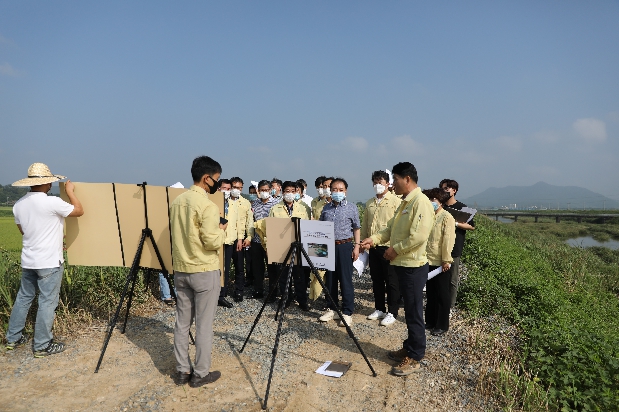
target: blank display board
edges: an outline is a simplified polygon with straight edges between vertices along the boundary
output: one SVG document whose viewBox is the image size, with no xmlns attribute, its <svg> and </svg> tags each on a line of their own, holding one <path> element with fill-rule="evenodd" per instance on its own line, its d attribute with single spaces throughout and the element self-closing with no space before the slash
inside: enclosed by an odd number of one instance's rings
<svg viewBox="0 0 619 412">
<path fill-rule="evenodd" d="M 143 229 L 146 227 L 144 193 L 146 188 L 146 209 L 148 213 L 148 226 L 151 230 L 167 271 L 171 273 L 173 268 L 169 210 L 169 206 L 185 189 L 146 185 L 145 187 L 133 184 L 95 183 L 82 183 L 76 182 L 74 192 L 84 207 L 84 215 L 78 218 L 74 217 L 66 218 L 66 239 L 68 263 L 72 265 L 95 266 L 118 266 L 131 267 L 136 254 Z M 147 237 L 138 266 L 158 270 L 162 270 L 151 242 Z M 218 206 L 221 217 L 224 210 L 224 193 L 218 192 L 208 197 Z M 69 201 L 65 191 L 65 184 L 60 182 L 61 199 Z M 223 274 L 223 249 L 219 251 L 221 273 Z"/>
</svg>

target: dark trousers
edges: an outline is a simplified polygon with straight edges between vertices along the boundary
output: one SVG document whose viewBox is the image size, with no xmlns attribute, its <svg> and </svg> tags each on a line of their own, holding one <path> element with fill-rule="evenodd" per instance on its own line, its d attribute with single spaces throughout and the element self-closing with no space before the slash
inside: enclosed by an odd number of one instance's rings
<svg viewBox="0 0 619 412">
<path fill-rule="evenodd" d="M 450 291 L 451 269 L 450 270 L 442 272 L 433 278 L 427 281 L 426 286 L 426 297 L 427 301 L 426 305 L 425 320 L 426 326 L 431 329 L 435 328 L 445 330 L 449 330 L 449 316 L 451 304 L 450 297 Z M 438 266 L 430 266 L 429 271 L 435 270 Z"/>
<path fill-rule="evenodd" d="M 243 254 L 245 262 L 246 274 L 246 283 L 253 284 L 253 270 L 252 265 L 251 246 L 248 248 L 243 248 Z"/>
<path fill-rule="evenodd" d="M 453 257 L 453 260 L 450 272 L 451 273 L 450 278 L 451 276 L 450 285 L 450 299 L 451 307 L 454 307 L 456 303 L 457 295 L 459 287 L 460 280 L 459 271 L 459 265 L 461 257 L 460 256 L 456 257 Z"/>
<path fill-rule="evenodd" d="M 235 267 L 235 294 L 243 294 L 245 283 L 245 273 L 244 250 L 238 251 L 236 249 L 236 244 L 233 245 L 232 260 Z M 242 242 L 241 240 L 236 242 Z"/>
<path fill-rule="evenodd" d="M 352 254 L 354 246 L 352 242 L 335 245 L 335 271 L 327 271 L 325 278 L 327 288 L 336 305 L 339 305 L 338 282 L 341 289 L 342 299 L 342 313 L 346 315 L 351 315 L 354 311 L 354 291 L 352 279 L 353 273 L 353 267 Z M 333 310 L 336 309 L 329 300 L 328 307 Z"/>
<path fill-rule="evenodd" d="M 425 356 L 426 342 L 425 328 L 423 316 L 423 289 L 427 281 L 429 269 L 429 264 L 415 268 L 411 267 L 394 266 L 399 281 L 400 289 L 404 302 L 405 317 L 408 331 L 408 337 L 403 343 L 403 348 L 408 352 L 408 356 L 418 361 L 422 360 Z"/>
<path fill-rule="evenodd" d="M 292 273 L 292 279 L 289 288 L 288 300 L 292 300 L 293 296 L 299 304 L 306 304 L 308 299 L 307 295 L 304 268 L 294 265 Z M 289 267 L 285 265 L 284 270 L 279 279 L 280 295 L 284 296 Z M 278 268 L 278 276 L 281 269 L 281 265 Z M 294 296 L 292 293 L 292 288 L 294 284 Z"/>
<path fill-rule="evenodd" d="M 266 252 L 260 243 L 255 242 L 251 242 L 250 250 L 252 255 L 252 268 L 254 279 L 254 291 L 258 293 L 264 293 L 264 282 L 265 266 Z M 277 274 L 276 265 L 268 265 L 269 277 L 269 291 L 276 287 L 276 278 Z"/>
<path fill-rule="evenodd" d="M 231 268 L 231 264 L 234 247 L 234 245 L 230 245 L 224 244 L 224 283 L 220 291 L 219 298 L 225 298 L 227 295 L 229 279 L 229 273 Z"/>
<path fill-rule="evenodd" d="M 387 246 L 380 246 L 369 250 L 369 261 L 370 273 L 372 281 L 375 305 L 375 309 L 379 310 L 383 312 L 387 312 L 385 304 L 385 292 L 387 297 L 388 312 L 397 318 L 399 307 L 399 303 L 400 295 L 398 278 L 392 265 L 390 265 L 390 261 L 382 257 L 387 249 Z"/>
</svg>

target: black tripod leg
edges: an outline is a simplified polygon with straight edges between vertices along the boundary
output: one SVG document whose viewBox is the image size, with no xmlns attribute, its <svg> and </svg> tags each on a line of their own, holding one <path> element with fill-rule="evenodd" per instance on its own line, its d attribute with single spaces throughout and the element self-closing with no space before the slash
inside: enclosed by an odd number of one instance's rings
<svg viewBox="0 0 619 412">
<path fill-rule="evenodd" d="M 278 327 L 276 335 L 275 342 L 272 354 L 273 354 L 267 386 L 264 401 L 262 408 L 264 410 L 266 410 L 274 368 L 275 361 L 276 359 L 284 316 L 285 310 L 285 306 L 281 310 L 281 315 L 279 318 Z M 283 298 L 287 299 L 291 283 L 292 283 L 292 276 L 294 265 L 294 260 L 295 254 L 293 254 L 289 266 Z M 296 244 L 292 249 L 297 249 Z"/>
<path fill-rule="evenodd" d="M 138 278 L 137 273 L 134 276 L 129 295 L 127 305 L 124 322 L 121 331 L 122 334 L 124 334 L 126 330 L 126 327 L 130 310 L 134 293 L 135 286 Z"/>
<path fill-rule="evenodd" d="M 325 292 L 325 294 L 337 312 L 341 320 L 344 324 L 349 335 L 353 340 L 355 344 L 365 360 L 368 366 L 372 372 L 375 378 L 377 374 L 355 336 L 350 327 L 345 320 L 339 308 L 335 303 L 333 298 L 326 287 L 324 282 L 319 275 L 317 269 L 313 265 L 305 249 L 301 248 L 301 250 L 305 258 L 310 265 L 310 267 Z"/>
<path fill-rule="evenodd" d="M 275 288 L 268 293 L 258 314 L 255 319 L 253 324 L 247 337 L 242 347 L 238 353 L 242 353 L 250 338 L 256 326 L 260 319 L 265 308 L 272 293 L 275 293 Z M 292 246 L 284 261 L 285 262 L 290 258 L 292 251 Z M 285 267 L 284 265 L 278 277 L 277 282 L 279 282 L 279 277 L 282 273 Z"/>
</svg>

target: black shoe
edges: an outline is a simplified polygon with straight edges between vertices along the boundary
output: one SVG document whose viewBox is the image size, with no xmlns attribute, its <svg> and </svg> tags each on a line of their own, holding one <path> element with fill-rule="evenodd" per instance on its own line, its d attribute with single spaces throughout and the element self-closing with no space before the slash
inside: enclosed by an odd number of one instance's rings
<svg viewBox="0 0 619 412">
<path fill-rule="evenodd" d="M 241 293 L 235 293 L 234 297 L 234 301 L 237 302 L 242 302 L 243 300 L 243 294 Z"/>
<path fill-rule="evenodd" d="M 196 388 L 202 386 L 206 384 L 213 383 L 221 377 L 221 373 L 218 371 L 212 371 L 203 377 L 199 377 L 194 374 L 189 382 L 189 387 Z"/>
<path fill-rule="evenodd" d="M 300 309 L 306 312 L 310 310 L 310 307 L 308 303 L 300 303 L 299 305 Z"/>
<path fill-rule="evenodd" d="M 436 328 L 431 331 L 431 335 L 441 337 L 439 336 L 443 336 L 447 331 L 448 330 L 444 330 Z"/>
<path fill-rule="evenodd" d="M 276 302 L 277 298 L 274 294 L 272 295 L 267 299 L 267 303 L 272 303 Z"/>
<path fill-rule="evenodd" d="M 433 326 L 431 326 L 427 324 L 425 326 L 425 330 L 429 330 L 431 331 L 436 328 Z"/>
<path fill-rule="evenodd" d="M 230 302 L 224 298 L 220 298 L 218 301 L 218 306 L 220 306 L 228 308 L 232 308 L 234 305 Z"/>
<path fill-rule="evenodd" d="M 264 293 L 262 292 L 253 292 L 251 296 L 252 299 L 263 299 L 264 297 Z"/>
<path fill-rule="evenodd" d="M 249 280 L 247 281 L 246 281 L 244 285 L 245 287 L 249 287 L 253 286 L 253 280 Z"/>
<path fill-rule="evenodd" d="M 189 382 L 192 377 L 192 372 L 186 373 L 177 371 L 174 377 L 174 381 L 176 385 L 183 385 Z"/>
<path fill-rule="evenodd" d="M 294 300 L 295 299 L 288 299 L 285 304 L 285 308 L 291 307 L 290 306 Z"/>
</svg>

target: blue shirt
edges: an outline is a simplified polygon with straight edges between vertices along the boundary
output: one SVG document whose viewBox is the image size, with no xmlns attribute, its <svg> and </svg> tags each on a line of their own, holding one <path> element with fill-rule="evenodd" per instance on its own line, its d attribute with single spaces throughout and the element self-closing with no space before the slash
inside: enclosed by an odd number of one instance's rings
<svg viewBox="0 0 619 412">
<path fill-rule="evenodd" d="M 339 203 L 331 202 L 325 204 L 319 220 L 324 221 L 329 221 L 334 222 L 334 234 L 335 240 L 341 240 L 348 239 L 353 237 L 353 230 L 360 228 L 360 223 L 358 209 L 356 205 L 345 200 Z"/>
<path fill-rule="evenodd" d="M 267 200 L 268 201 L 263 203 L 261 199 L 257 199 L 251 203 L 253 214 L 254 212 L 254 220 L 257 221 L 264 218 L 268 217 L 270 212 L 271 208 L 280 202 L 280 199 L 272 197 Z M 259 235 L 255 232 L 253 239 L 252 237 L 252 242 L 261 243 Z"/>
</svg>

